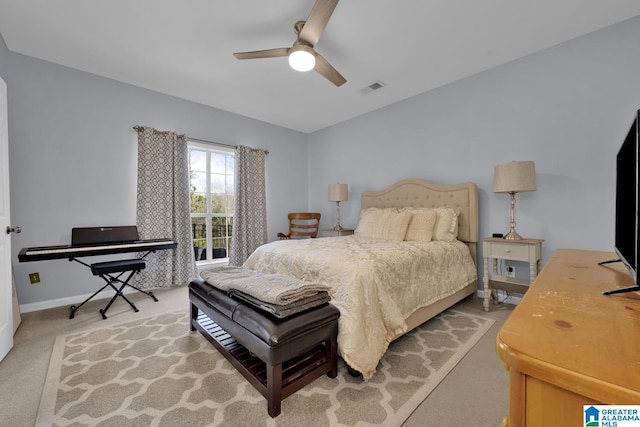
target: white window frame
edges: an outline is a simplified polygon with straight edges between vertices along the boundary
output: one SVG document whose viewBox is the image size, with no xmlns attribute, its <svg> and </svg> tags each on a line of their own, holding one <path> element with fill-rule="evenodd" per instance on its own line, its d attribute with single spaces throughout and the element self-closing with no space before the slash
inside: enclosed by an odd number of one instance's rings
<svg viewBox="0 0 640 427">
<path fill-rule="evenodd" d="M 205 218 L 206 250 L 207 260 L 197 260 L 195 264 L 199 267 L 208 265 L 223 264 L 228 264 L 229 258 L 229 254 L 227 250 L 227 257 L 223 258 L 213 258 L 213 247 L 209 247 L 213 241 L 212 218 L 217 217 L 229 217 L 233 220 L 233 213 L 222 215 L 211 212 L 211 170 L 210 153 L 219 153 L 235 157 L 235 150 L 212 144 L 202 143 L 191 140 L 188 140 L 189 155 L 192 149 L 206 152 L 206 194 L 206 208 L 207 212 L 203 213 L 190 213 L 190 217 L 191 223 L 193 218 Z M 192 242 L 194 237 L 192 234 Z M 229 238 L 232 236 L 226 236 Z"/>
</svg>

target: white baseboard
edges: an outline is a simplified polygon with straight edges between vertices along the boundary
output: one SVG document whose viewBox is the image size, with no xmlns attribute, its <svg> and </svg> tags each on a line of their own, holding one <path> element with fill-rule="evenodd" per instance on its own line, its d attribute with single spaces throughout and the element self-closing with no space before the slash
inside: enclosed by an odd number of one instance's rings
<svg viewBox="0 0 640 427">
<path fill-rule="evenodd" d="M 25 313 L 66 306 L 77 305 L 93 294 L 89 293 L 83 295 L 79 295 L 57 299 L 48 300 L 39 302 L 19 305 L 20 313 Z M 94 298 L 99 299 L 112 298 L 115 293 L 112 289 L 106 289 Z M 123 292 L 126 294 L 137 292 L 135 289 L 128 288 Z"/>
<path fill-rule="evenodd" d="M 92 294 L 85 294 L 76 296 L 50 300 L 43 301 L 35 303 L 25 304 L 20 304 L 20 312 L 25 313 L 71 305 L 78 304 L 87 298 Z M 517 305 L 520 301 L 522 297 L 517 294 L 507 295 L 504 291 L 498 290 L 499 296 L 499 300 L 504 303 Z M 97 295 L 98 298 L 111 298 L 114 293 L 110 290 L 105 290 L 103 294 Z M 483 298 L 484 294 L 484 290 L 478 290 L 477 293 L 478 298 Z M 133 292 L 137 292 L 133 289 L 128 289 L 123 293 L 127 294 Z"/>
</svg>

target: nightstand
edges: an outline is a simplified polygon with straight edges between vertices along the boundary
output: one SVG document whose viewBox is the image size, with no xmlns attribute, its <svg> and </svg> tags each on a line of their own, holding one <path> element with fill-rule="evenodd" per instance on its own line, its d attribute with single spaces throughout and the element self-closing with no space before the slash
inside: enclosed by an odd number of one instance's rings
<svg viewBox="0 0 640 427">
<path fill-rule="evenodd" d="M 537 277 L 543 239 L 531 239 L 525 238 L 518 240 L 508 240 L 501 238 L 484 238 L 483 243 L 484 272 L 483 274 L 484 296 L 483 306 L 485 311 L 489 311 L 490 298 L 493 290 L 498 289 L 515 292 L 523 294 L 527 291 L 529 286 Z M 513 278 L 502 275 L 498 275 L 497 268 L 498 259 L 517 261 L 528 262 L 530 267 L 529 275 L 528 279 Z M 493 261 L 491 278 L 489 274 L 489 261 L 490 257 Z"/>
<path fill-rule="evenodd" d="M 354 233 L 354 229 L 343 229 L 339 230 L 329 229 L 322 229 L 320 234 L 322 235 L 319 237 L 333 237 L 346 236 L 353 235 Z"/>
</svg>

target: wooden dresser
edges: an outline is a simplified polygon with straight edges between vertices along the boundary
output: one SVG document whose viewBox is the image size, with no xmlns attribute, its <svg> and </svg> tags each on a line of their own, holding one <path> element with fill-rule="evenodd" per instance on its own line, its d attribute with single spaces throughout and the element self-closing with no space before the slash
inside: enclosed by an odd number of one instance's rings
<svg viewBox="0 0 640 427">
<path fill-rule="evenodd" d="M 507 320 L 497 336 L 497 351 L 509 372 L 509 415 L 503 419 L 503 426 L 516 427 L 583 426 L 583 404 L 640 404 L 640 293 L 631 293 L 604 296 L 602 291 L 632 285 L 632 278 L 621 263 L 599 266 L 597 262 L 617 257 L 612 252 L 560 249 L 555 252 L 522 300 Z"/>
</svg>

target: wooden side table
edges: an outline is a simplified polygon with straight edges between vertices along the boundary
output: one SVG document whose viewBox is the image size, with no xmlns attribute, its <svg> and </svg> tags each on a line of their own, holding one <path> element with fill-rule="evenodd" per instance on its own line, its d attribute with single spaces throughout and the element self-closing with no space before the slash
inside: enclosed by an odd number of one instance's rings
<svg viewBox="0 0 640 427">
<path fill-rule="evenodd" d="M 353 235 L 354 233 L 354 229 L 343 229 L 339 230 L 329 229 L 322 229 L 321 232 L 321 237 L 333 237 L 346 236 Z"/>
<path fill-rule="evenodd" d="M 515 292 L 523 294 L 527 291 L 529 286 L 537 277 L 543 239 L 532 239 L 526 238 L 518 240 L 508 240 L 501 238 L 483 238 L 483 247 L 484 271 L 483 275 L 484 295 L 483 306 L 485 311 L 489 311 L 490 300 L 493 290 L 498 289 Z M 498 259 L 517 261 L 528 262 L 530 266 L 530 270 L 529 279 L 512 278 L 502 275 L 498 275 L 497 268 L 497 263 Z M 489 274 L 489 259 L 493 259 L 492 272 L 491 277 Z"/>
</svg>

